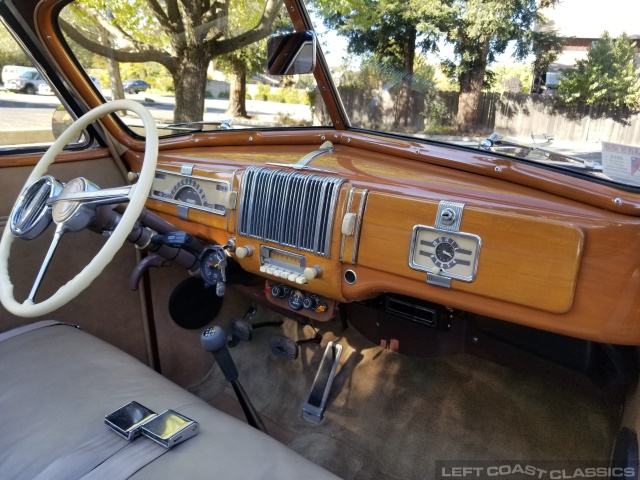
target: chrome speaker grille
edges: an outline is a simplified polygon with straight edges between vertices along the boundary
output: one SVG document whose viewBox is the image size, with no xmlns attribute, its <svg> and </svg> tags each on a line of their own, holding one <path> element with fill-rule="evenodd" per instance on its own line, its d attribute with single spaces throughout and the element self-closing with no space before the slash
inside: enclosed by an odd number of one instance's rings
<svg viewBox="0 0 640 480">
<path fill-rule="evenodd" d="M 268 169 L 261 167 L 249 167 L 244 174 L 238 224 L 238 234 L 263 240 L 329 257 L 333 222 L 340 186 L 345 180 L 341 178 Z"/>
</svg>

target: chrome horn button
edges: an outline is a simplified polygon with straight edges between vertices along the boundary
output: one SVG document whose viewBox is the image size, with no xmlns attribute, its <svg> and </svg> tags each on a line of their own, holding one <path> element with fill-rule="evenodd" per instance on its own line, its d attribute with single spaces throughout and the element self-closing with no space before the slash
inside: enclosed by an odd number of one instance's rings
<svg viewBox="0 0 640 480">
<path fill-rule="evenodd" d="M 43 176 L 26 188 L 20 196 L 11 213 L 9 225 L 11 232 L 14 236 L 30 240 L 35 238 L 43 232 L 51 222 L 52 218 L 52 214 L 51 207 L 47 205 L 47 200 L 58 195 L 63 190 L 63 184 L 51 176 Z"/>
<path fill-rule="evenodd" d="M 61 199 L 53 204 L 52 211 L 52 216 L 55 223 L 59 225 L 64 224 L 67 231 L 77 231 L 86 227 L 91 221 L 95 215 L 95 208 L 86 208 L 82 201 L 74 200 L 65 200 Z M 98 191 L 99 187 L 92 182 L 83 177 L 78 177 L 68 182 L 61 191 L 58 196 L 63 197 L 84 192 L 89 192 Z"/>
</svg>

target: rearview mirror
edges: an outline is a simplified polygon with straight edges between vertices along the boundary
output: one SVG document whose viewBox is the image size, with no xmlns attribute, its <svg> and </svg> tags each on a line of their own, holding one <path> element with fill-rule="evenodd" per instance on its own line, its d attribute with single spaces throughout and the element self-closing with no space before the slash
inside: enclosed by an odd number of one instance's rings
<svg viewBox="0 0 640 480">
<path fill-rule="evenodd" d="M 270 38 L 267 44 L 267 70 L 270 75 L 289 75 L 310 73 L 314 70 L 316 58 L 316 34 L 312 31 L 303 31 L 294 33 Z"/>
</svg>

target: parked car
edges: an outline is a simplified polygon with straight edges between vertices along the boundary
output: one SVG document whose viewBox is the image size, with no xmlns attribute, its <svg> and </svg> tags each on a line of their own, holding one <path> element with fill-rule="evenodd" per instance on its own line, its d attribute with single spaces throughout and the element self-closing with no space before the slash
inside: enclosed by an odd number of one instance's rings
<svg viewBox="0 0 640 480">
<path fill-rule="evenodd" d="M 151 87 L 148 83 L 142 80 L 136 79 L 130 79 L 126 80 L 122 83 L 124 91 L 128 93 L 133 94 L 144 92 Z"/>
<path fill-rule="evenodd" d="M 2 80 L 3 84 L 12 79 L 20 77 L 23 73 L 30 72 L 36 72 L 37 70 L 33 67 L 10 65 L 5 65 L 2 69 Z"/>
<path fill-rule="evenodd" d="M 7 90 L 33 95 L 38 92 L 38 87 L 46 82 L 40 73 L 36 71 L 26 71 L 16 78 L 13 78 L 7 81 L 4 85 Z"/>
<path fill-rule="evenodd" d="M 628 109 L 623 117 L 596 106 L 564 107 L 538 95 L 484 92 L 482 69 L 494 59 L 512 31 L 540 16 L 528 11 L 500 26 L 502 12 L 542 2 L 314 2 L 313 16 L 302 1 L 275 2 L 1 0 L 0 14 L 59 94 L 61 106 L 77 119 L 48 149 L 30 140 L 35 117 L 49 118 L 52 100 L 3 95 L 3 120 L 15 143 L 0 135 L 0 471 L 2 479 L 148 479 L 375 480 L 638 478 L 640 293 L 640 117 Z M 117 59 L 125 73 L 131 61 L 157 61 L 172 73 L 175 96 L 144 105 L 134 97 L 106 103 L 85 72 Z M 204 100 L 210 62 L 245 58 L 253 71 L 265 43 L 264 67 L 287 88 L 261 91 L 271 100 L 245 104 L 242 74 L 230 90 L 229 111 L 237 113 L 233 129 L 222 128 L 229 114 Z M 446 60 L 460 91 L 434 91 L 435 66 L 412 54 L 436 47 L 434 21 L 449 33 L 440 42 L 467 41 Z M 353 40 L 344 53 L 363 52 L 342 62 L 340 86 L 334 82 L 313 22 L 329 33 L 330 47 Z M 606 17 L 584 8 L 586 18 L 633 18 L 610 1 Z M 603 142 L 594 152 L 584 133 L 590 129 Z M 475 126 L 470 132 L 454 125 L 456 113 Z M 578 11 L 568 20 L 583 28 Z M 522 39 L 539 38 L 526 30 Z"/>
</svg>

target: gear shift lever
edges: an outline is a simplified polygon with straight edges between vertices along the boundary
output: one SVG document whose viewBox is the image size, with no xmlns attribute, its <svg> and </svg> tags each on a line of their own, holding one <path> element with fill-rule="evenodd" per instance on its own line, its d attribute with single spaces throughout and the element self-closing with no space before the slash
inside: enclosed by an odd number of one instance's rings
<svg viewBox="0 0 640 480">
<path fill-rule="evenodd" d="M 268 434 L 267 430 L 258 413 L 253 406 L 238 379 L 238 371 L 227 347 L 227 336 L 222 328 L 215 326 L 206 329 L 201 336 L 201 344 L 205 350 L 212 353 L 225 377 L 231 384 L 246 417 L 248 424 L 261 431 Z"/>
</svg>

